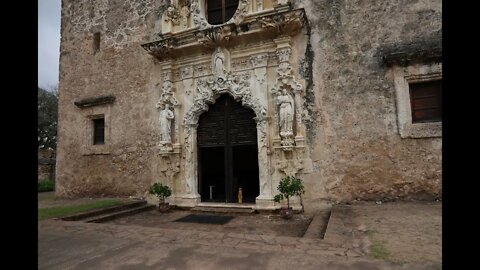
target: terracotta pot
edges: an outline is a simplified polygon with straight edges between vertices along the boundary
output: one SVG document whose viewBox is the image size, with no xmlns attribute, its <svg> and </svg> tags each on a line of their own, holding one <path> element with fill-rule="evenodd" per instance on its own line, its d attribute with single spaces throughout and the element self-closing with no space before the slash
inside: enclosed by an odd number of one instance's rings
<svg viewBox="0 0 480 270">
<path fill-rule="evenodd" d="M 293 211 L 292 207 L 286 208 L 287 207 L 282 207 L 280 210 L 280 216 L 285 219 L 291 219 L 293 216 Z"/>
<path fill-rule="evenodd" d="M 168 212 L 169 210 L 169 203 L 159 203 L 158 208 L 159 212 L 164 213 Z"/>
</svg>

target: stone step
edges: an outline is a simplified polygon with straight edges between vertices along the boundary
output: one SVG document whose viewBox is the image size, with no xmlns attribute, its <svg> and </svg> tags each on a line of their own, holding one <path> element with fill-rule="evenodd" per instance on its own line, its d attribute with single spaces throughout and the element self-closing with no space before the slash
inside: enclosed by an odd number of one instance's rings
<svg viewBox="0 0 480 270">
<path fill-rule="evenodd" d="M 139 200 L 141 201 L 136 201 L 127 203 L 120 205 L 104 208 L 100 209 L 96 209 L 86 212 L 71 215 L 60 218 L 61 219 L 67 221 L 74 221 L 83 220 L 92 217 L 102 215 L 109 213 L 121 211 L 127 209 L 135 208 L 141 206 L 143 206 L 147 204 L 147 200 Z"/>
<path fill-rule="evenodd" d="M 144 205 L 134 208 L 130 208 L 122 211 L 118 211 L 105 214 L 104 215 L 96 216 L 84 220 L 84 222 L 91 223 L 99 223 L 109 221 L 117 218 L 131 215 L 156 208 L 156 206 L 154 205 Z"/>
<path fill-rule="evenodd" d="M 309 226 L 303 236 L 305 238 L 323 239 L 329 220 L 331 212 L 329 211 L 321 211 L 315 215 L 309 225 Z"/>
<path fill-rule="evenodd" d="M 255 210 L 251 208 L 241 207 L 220 207 L 200 206 L 196 206 L 189 211 L 193 212 L 214 213 L 218 213 L 245 214 L 254 214 Z"/>
</svg>

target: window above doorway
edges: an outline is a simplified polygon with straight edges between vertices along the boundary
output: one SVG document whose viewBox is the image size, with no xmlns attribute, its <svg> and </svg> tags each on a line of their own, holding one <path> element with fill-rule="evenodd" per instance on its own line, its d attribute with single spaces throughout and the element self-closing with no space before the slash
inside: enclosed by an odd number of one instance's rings
<svg viewBox="0 0 480 270">
<path fill-rule="evenodd" d="M 208 23 L 212 25 L 217 25 L 225 23 L 232 18 L 238 8 L 239 0 L 205 0 L 205 4 L 206 16 Z"/>
</svg>

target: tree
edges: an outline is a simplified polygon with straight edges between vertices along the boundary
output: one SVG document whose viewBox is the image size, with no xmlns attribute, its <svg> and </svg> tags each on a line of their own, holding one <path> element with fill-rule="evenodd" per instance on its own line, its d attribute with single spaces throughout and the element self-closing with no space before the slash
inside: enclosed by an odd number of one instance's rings
<svg viewBox="0 0 480 270">
<path fill-rule="evenodd" d="M 51 91 L 48 91 L 39 87 L 38 88 L 38 125 L 37 129 L 38 133 L 38 145 L 39 149 L 56 149 L 57 124 L 58 106 L 58 92 L 57 87 L 52 87 Z"/>
</svg>

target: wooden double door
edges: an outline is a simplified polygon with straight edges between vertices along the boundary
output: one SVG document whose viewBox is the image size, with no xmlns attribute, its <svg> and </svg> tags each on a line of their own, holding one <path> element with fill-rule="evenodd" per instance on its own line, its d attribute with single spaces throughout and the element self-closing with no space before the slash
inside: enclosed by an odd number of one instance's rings
<svg viewBox="0 0 480 270">
<path fill-rule="evenodd" d="M 244 107 L 229 95 L 225 94 L 218 98 L 214 104 L 210 106 L 209 110 L 200 116 L 197 132 L 198 158 L 198 185 L 202 202 L 221 202 L 234 203 L 238 202 L 238 190 L 242 188 L 242 202 L 249 203 L 255 202 L 255 198 L 259 195 L 259 178 L 256 124 L 254 120 L 255 115 L 252 110 Z"/>
</svg>

